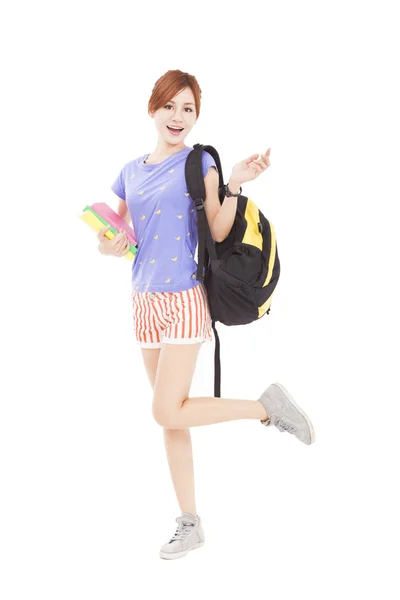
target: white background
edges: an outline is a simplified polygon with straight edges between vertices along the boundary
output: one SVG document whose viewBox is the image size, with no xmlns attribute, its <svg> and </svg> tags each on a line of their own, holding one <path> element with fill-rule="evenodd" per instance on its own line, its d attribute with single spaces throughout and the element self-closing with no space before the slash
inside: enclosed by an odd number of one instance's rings
<svg viewBox="0 0 400 600">
<path fill-rule="evenodd" d="M 398 241 L 399 163 L 398 24 L 391 3 L 331 2 L 175 3 L 89 2 L 21 2 L 2 10 L 1 40 L 3 61 L 2 126 L 2 345 L 0 465 L 1 565 L 0 596 L 5 600 L 38 598 L 45 599 L 211 598 L 226 597 L 327 599 L 369 597 L 398 598 L 398 518 L 399 396 Z M 134 336 L 130 300 L 130 261 L 99 255 L 95 233 L 77 217 L 88 203 L 106 202 L 116 210 L 118 200 L 109 187 L 125 163 L 156 148 L 157 134 L 146 106 L 156 80 L 170 68 L 195 74 L 202 90 L 201 117 L 184 143 L 212 144 L 220 153 L 225 183 L 235 163 L 271 146 L 271 167 L 243 189 L 275 227 L 282 272 L 269 315 L 245 327 L 217 326 L 221 341 L 222 397 L 256 399 L 272 381 L 280 381 L 313 420 L 317 441 L 310 447 L 253 419 L 192 428 L 197 512 L 202 516 L 206 545 L 178 561 L 161 561 L 157 551 L 173 535 L 180 512 L 168 468 L 162 432 L 151 413 L 152 392 Z M 204 344 L 200 352 L 190 396 L 212 396 L 214 381 L 214 344 Z"/>
</svg>

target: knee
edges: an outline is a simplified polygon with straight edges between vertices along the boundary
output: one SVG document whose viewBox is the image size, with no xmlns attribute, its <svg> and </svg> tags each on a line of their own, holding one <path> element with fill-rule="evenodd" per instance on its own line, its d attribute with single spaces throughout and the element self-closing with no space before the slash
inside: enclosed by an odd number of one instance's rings
<svg viewBox="0 0 400 600">
<path fill-rule="evenodd" d="M 165 429 L 180 429 L 177 425 L 177 421 L 176 417 L 155 403 L 153 403 L 152 410 L 153 417 L 157 423 L 159 425 Z"/>
</svg>

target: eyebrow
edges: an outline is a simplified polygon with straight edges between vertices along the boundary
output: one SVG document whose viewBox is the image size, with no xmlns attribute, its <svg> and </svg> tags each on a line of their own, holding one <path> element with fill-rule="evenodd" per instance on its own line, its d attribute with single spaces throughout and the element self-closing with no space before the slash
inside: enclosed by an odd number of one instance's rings
<svg viewBox="0 0 400 600">
<path fill-rule="evenodd" d="M 183 104 L 187 105 L 191 105 L 195 106 L 195 104 L 190 102 L 186 102 Z M 168 101 L 175 104 L 175 101 L 172 100 Z"/>
</svg>

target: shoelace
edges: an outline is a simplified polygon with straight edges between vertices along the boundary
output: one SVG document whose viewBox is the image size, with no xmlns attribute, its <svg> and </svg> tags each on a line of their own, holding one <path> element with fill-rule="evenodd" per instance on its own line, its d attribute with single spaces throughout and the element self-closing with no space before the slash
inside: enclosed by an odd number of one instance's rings
<svg viewBox="0 0 400 600">
<path fill-rule="evenodd" d="M 195 524 L 187 521 L 181 517 L 177 517 L 175 521 L 178 521 L 178 526 L 175 533 L 171 539 L 169 543 L 179 540 L 185 540 L 190 534 Z"/>
<path fill-rule="evenodd" d="M 297 425 L 292 421 L 283 417 L 277 417 L 276 421 L 275 422 L 276 427 L 281 431 L 285 432 L 294 433 L 297 429 Z"/>
</svg>

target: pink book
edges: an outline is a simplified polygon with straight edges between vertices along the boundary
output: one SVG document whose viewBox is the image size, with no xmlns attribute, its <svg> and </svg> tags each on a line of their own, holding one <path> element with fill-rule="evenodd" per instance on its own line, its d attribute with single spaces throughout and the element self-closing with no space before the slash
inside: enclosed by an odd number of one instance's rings
<svg viewBox="0 0 400 600">
<path fill-rule="evenodd" d="M 135 246 L 137 245 L 137 242 L 134 230 L 129 224 L 104 202 L 99 203 L 95 203 L 91 205 L 94 211 L 96 212 L 105 220 L 119 232 L 120 229 L 125 229 L 129 242 Z"/>
</svg>

